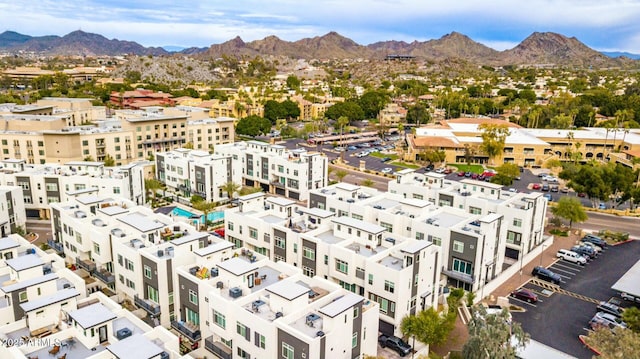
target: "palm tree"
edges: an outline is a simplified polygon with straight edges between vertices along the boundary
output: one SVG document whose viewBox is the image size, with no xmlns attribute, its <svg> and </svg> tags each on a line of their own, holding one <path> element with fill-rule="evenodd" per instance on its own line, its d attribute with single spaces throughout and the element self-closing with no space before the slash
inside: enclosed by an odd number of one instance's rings
<svg viewBox="0 0 640 359">
<path fill-rule="evenodd" d="M 161 182 L 154 178 L 150 179 L 145 179 L 144 183 L 146 192 L 147 199 L 151 198 L 151 203 L 152 207 L 154 206 L 156 201 L 157 201 L 157 190 L 161 189 L 164 186 Z M 154 196 L 150 197 L 149 197 L 150 192 Z"/>
<path fill-rule="evenodd" d="M 204 219 L 203 221 L 206 229 L 208 225 L 208 213 L 212 211 L 216 206 L 216 203 L 203 200 L 196 202 L 192 204 L 193 208 L 203 212 Z"/>
<path fill-rule="evenodd" d="M 227 195 L 230 202 L 233 198 L 234 193 L 235 193 L 240 189 L 240 185 L 237 184 L 232 181 L 230 181 L 221 186 L 221 188 Z"/>
</svg>

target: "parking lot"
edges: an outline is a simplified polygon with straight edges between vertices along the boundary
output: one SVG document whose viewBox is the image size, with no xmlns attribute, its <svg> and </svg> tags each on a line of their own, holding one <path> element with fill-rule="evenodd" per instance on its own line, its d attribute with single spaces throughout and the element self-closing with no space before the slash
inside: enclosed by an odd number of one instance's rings
<svg viewBox="0 0 640 359">
<path fill-rule="evenodd" d="M 513 318 L 522 324 L 523 329 L 534 339 L 579 358 L 591 358 L 593 353 L 584 347 L 578 339 L 578 335 L 587 333 L 588 322 L 595 315 L 597 303 L 619 295 L 610 288 L 640 257 L 640 241 L 634 241 L 616 246 L 611 246 L 603 251 L 598 257 L 583 266 L 562 260 L 555 261 L 547 268 L 561 276 L 562 282 L 559 287 L 537 279 L 531 279 L 522 286 L 537 293 L 539 300 L 534 304 L 513 298 L 509 299 L 510 303 L 523 307 L 526 312 L 513 312 Z"/>
</svg>

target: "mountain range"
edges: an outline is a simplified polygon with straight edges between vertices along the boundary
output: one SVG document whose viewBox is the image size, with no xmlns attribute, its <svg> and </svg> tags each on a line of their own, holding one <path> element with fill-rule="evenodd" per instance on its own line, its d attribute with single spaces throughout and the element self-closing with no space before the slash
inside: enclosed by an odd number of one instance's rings
<svg viewBox="0 0 640 359">
<path fill-rule="evenodd" d="M 207 48 L 187 48 L 177 53 L 205 59 L 219 58 L 223 56 L 252 56 L 266 55 L 321 59 L 342 58 L 383 58 L 388 55 L 410 55 L 422 59 L 435 61 L 453 58 L 461 59 L 471 63 L 491 65 L 526 64 L 553 64 L 600 68 L 605 67 L 635 65 L 636 61 L 631 59 L 632 55 L 624 53 L 617 57 L 611 57 L 590 48 L 574 37 L 570 38 L 560 34 L 549 32 L 534 32 L 511 50 L 498 51 L 473 40 L 464 34 L 453 32 L 438 39 L 408 42 L 402 41 L 385 41 L 362 45 L 335 32 L 330 32 L 324 35 L 293 41 L 286 41 L 271 35 L 263 39 L 247 42 L 238 37 L 219 44 L 214 44 Z M 173 53 L 158 47 L 145 47 L 135 42 L 107 38 L 98 34 L 89 33 L 78 30 L 61 37 L 55 35 L 34 37 L 7 30 L 0 34 L 0 51 L 11 52 L 30 51 L 54 55 L 82 55 L 86 56 L 134 54 L 139 55 L 169 55 Z"/>
</svg>

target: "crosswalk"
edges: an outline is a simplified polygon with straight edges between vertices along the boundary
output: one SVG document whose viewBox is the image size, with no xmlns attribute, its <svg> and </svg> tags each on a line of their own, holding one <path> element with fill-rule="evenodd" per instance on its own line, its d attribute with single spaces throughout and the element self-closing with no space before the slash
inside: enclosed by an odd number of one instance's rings
<svg viewBox="0 0 640 359">
<path fill-rule="evenodd" d="M 528 282 L 537 286 L 554 292 L 560 294 L 569 296 L 578 299 L 595 304 L 599 304 L 600 300 L 595 299 L 573 292 L 560 288 L 560 286 L 535 278 L 533 278 Z"/>
</svg>

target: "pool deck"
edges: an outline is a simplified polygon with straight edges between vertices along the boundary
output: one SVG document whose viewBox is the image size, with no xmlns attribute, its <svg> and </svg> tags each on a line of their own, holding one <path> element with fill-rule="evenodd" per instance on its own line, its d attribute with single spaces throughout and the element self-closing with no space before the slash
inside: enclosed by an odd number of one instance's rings
<svg viewBox="0 0 640 359">
<path fill-rule="evenodd" d="M 193 219 L 198 218 L 201 220 L 204 214 L 203 212 L 187 206 L 175 203 L 177 204 L 171 206 L 167 206 L 157 209 L 155 212 L 164 214 L 170 216 L 175 215 L 189 219 Z M 224 211 L 213 211 L 209 212 L 207 216 L 209 221 L 213 222 L 220 221 L 224 219 Z M 181 212 L 184 214 L 175 214 L 174 212 L 176 209 Z M 190 216 L 183 215 L 187 213 L 192 214 Z"/>
</svg>

